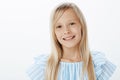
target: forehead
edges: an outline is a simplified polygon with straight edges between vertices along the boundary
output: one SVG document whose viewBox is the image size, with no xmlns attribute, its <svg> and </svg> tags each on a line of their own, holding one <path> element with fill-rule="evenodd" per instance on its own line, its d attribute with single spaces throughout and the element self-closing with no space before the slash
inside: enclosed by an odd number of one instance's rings
<svg viewBox="0 0 120 80">
<path fill-rule="evenodd" d="M 74 11 L 75 10 L 69 9 L 67 9 L 58 20 L 57 23 L 68 21 L 75 20 L 79 20 L 78 17 Z"/>
</svg>

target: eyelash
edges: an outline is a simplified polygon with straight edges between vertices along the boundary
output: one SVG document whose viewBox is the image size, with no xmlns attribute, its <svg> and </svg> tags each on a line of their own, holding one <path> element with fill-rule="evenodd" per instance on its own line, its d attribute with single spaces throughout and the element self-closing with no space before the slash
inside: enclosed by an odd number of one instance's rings
<svg viewBox="0 0 120 80">
<path fill-rule="evenodd" d="M 74 25 L 76 23 L 72 22 L 71 21 L 70 25 Z"/>
<path fill-rule="evenodd" d="M 61 28 L 63 26 L 60 25 L 58 26 L 55 27 L 57 28 Z M 76 23 L 72 22 L 71 21 L 70 25 L 74 25 Z"/>
<path fill-rule="evenodd" d="M 60 25 L 55 28 L 61 28 L 63 26 Z"/>
</svg>

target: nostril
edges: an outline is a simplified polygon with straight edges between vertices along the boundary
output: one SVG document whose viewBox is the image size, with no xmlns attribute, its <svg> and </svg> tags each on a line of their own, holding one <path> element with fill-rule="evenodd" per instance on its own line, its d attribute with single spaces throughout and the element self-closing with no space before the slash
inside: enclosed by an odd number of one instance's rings
<svg viewBox="0 0 120 80">
<path fill-rule="evenodd" d="M 70 28 L 68 26 L 64 26 L 64 30 L 63 28 L 64 32 L 64 34 L 69 34 L 70 32 Z"/>
<path fill-rule="evenodd" d="M 65 34 L 69 34 L 71 32 L 69 30 L 65 30 L 64 33 Z"/>
</svg>

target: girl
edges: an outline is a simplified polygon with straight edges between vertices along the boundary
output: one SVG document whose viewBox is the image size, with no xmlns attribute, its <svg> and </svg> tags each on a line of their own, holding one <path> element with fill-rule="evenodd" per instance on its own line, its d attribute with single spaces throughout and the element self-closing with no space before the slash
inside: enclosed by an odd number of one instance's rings
<svg viewBox="0 0 120 80">
<path fill-rule="evenodd" d="M 58 6 L 53 13 L 51 23 L 51 29 L 52 47 L 51 54 L 47 56 L 46 55 L 42 55 L 36 58 L 36 62 L 35 63 L 28 71 L 28 73 L 31 79 L 34 80 L 109 80 L 110 76 L 111 76 L 115 69 L 115 66 L 105 58 L 103 54 L 99 52 L 95 51 L 90 51 L 88 45 L 87 28 L 85 20 L 83 15 L 79 8 L 74 4 L 72 3 L 65 3 Z"/>
</svg>

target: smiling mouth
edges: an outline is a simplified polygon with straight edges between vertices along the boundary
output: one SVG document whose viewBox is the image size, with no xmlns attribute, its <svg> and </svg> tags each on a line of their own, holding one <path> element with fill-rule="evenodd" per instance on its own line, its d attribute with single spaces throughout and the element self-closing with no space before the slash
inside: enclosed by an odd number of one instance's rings
<svg viewBox="0 0 120 80">
<path fill-rule="evenodd" d="M 63 38 L 63 40 L 67 41 L 70 40 L 71 40 L 76 37 L 75 36 L 74 34 L 73 36 L 71 36 Z"/>
</svg>

